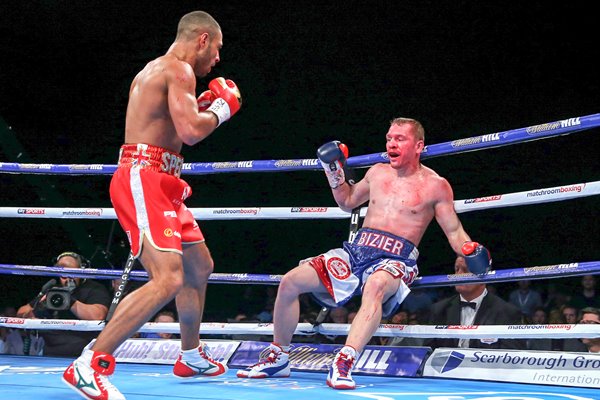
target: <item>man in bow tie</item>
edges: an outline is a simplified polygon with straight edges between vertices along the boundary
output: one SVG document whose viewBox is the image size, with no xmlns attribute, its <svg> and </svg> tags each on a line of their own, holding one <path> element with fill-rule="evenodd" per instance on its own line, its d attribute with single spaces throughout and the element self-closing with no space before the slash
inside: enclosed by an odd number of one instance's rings
<svg viewBox="0 0 600 400">
<path fill-rule="evenodd" d="M 519 309 L 492 293 L 488 292 L 486 284 L 475 284 L 455 285 L 456 295 L 441 300 L 432 305 L 429 320 L 429 325 L 517 325 L 522 324 L 522 317 Z M 512 339 L 436 339 L 427 339 L 425 345 L 433 348 L 442 347 L 450 347 L 496 349 L 526 349 L 526 344 L 524 340 Z M 463 257 L 457 257 L 454 266 L 455 274 L 468 273 L 467 266 Z"/>
</svg>

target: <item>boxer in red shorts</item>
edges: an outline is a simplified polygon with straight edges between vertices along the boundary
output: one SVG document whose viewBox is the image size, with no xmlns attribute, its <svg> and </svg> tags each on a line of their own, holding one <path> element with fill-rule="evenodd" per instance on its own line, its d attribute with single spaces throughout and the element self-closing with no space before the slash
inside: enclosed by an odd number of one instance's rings
<svg viewBox="0 0 600 400">
<path fill-rule="evenodd" d="M 174 366 L 173 374 L 178 377 L 214 376 L 226 373 L 227 367 L 212 358 L 207 346 L 199 340 L 199 329 L 203 312 L 207 282 L 213 270 L 213 261 L 201 231 L 184 202 L 191 194 L 191 188 L 180 177 L 183 161 L 180 151 L 183 145 L 193 145 L 203 140 L 238 111 L 241 105 L 241 94 L 236 84 L 229 79 L 215 78 L 209 82 L 208 89 L 196 98 L 196 77 L 205 77 L 219 60 L 223 37 L 219 24 L 206 12 L 194 11 L 183 16 L 179 21 L 176 38 L 165 54 L 149 62 L 135 77 L 130 88 L 126 117 L 124 144 L 121 148 L 118 168 L 111 180 L 110 195 L 119 221 L 129 238 L 132 255 L 140 260 L 150 278 L 148 282 L 124 298 L 92 347 L 71 364 L 63 374 L 65 383 L 85 398 L 99 400 L 120 400 L 126 397 L 107 379 L 115 370 L 114 350 L 175 297 L 181 333 L 181 353 Z"/>
<path fill-rule="evenodd" d="M 126 144 L 121 147 L 118 169 L 111 180 L 110 195 L 118 218 L 130 241 L 132 254 L 137 258 L 141 252 L 143 238 L 147 237 L 152 246 L 163 251 L 171 251 L 183 254 L 182 245 L 204 242 L 204 237 L 192 214 L 182 202 L 192 194 L 190 186 L 179 177 L 184 159 L 179 154 L 171 152 L 160 147 L 140 143 L 138 144 Z"/>
</svg>

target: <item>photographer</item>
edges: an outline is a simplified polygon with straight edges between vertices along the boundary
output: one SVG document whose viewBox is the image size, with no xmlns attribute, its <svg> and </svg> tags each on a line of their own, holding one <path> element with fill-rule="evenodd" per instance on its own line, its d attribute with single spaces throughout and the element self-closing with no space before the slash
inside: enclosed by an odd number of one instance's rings
<svg viewBox="0 0 600 400">
<path fill-rule="evenodd" d="M 46 284 L 32 301 L 20 307 L 17 313 L 18 317 L 27 318 L 101 320 L 105 318 L 112 298 L 107 288 L 98 282 L 88 279 L 60 277 L 59 281 L 51 280 Z M 51 356 L 78 356 L 89 342 L 97 336 L 99 332 L 57 331 L 40 331 L 41 335 L 45 341 L 44 355 Z M 65 268 L 84 268 L 84 263 L 82 257 L 76 253 L 66 252 L 61 254 L 56 258 L 55 266 Z"/>
</svg>

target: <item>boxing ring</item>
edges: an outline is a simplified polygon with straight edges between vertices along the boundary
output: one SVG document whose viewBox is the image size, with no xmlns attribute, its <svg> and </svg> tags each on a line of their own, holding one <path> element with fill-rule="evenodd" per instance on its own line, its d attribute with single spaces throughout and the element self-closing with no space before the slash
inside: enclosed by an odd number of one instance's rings
<svg viewBox="0 0 600 400">
<path fill-rule="evenodd" d="M 138 355 L 119 363 L 111 381 L 130 399 L 146 399 L 158 397 L 169 399 L 279 399 L 285 396 L 292 400 L 316 396 L 335 399 L 339 398 L 456 400 L 523 399 L 600 399 L 600 359 L 588 357 L 579 381 L 563 384 L 512 383 L 502 379 L 495 380 L 472 376 L 442 375 L 457 366 L 448 367 L 456 355 L 450 352 L 440 370 L 434 361 L 426 365 L 433 357 L 427 352 L 422 355 L 423 364 L 411 373 L 372 372 L 377 369 L 369 364 L 381 363 L 379 348 L 365 349 L 365 359 L 354 374 L 358 389 L 353 391 L 335 391 L 326 387 L 323 363 L 316 367 L 296 364 L 291 377 L 260 380 L 235 378 L 235 370 L 246 362 L 242 353 L 252 351 L 256 345 L 233 341 L 235 345 L 220 359 L 228 361 L 231 370 L 223 376 L 182 381 L 172 377 L 170 362 L 139 362 Z M 60 376 L 71 360 L 62 358 L 0 355 L 0 388 L 4 398 L 43 399 L 76 398 L 60 380 Z M 432 337 L 473 338 L 561 338 L 600 337 L 600 327 L 596 325 L 530 325 L 526 327 L 497 325 L 467 327 L 381 324 L 376 336 L 428 338 Z M 426 146 L 422 154 L 423 159 L 516 144 L 589 130 L 600 126 L 600 113 Z M 489 283 L 570 277 L 600 273 L 600 260 L 584 261 L 575 260 L 566 263 L 495 270 L 480 276 L 469 274 L 422 276 L 416 279 L 411 288 L 428 288 L 480 282 Z M 577 183 L 454 201 L 457 213 L 570 200 L 600 194 L 600 181 Z M 190 208 L 197 220 L 328 219 L 349 219 L 354 226 L 367 211 L 364 207 L 349 213 L 333 207 L 257 207 L 234 208 Z M 261 160 L 183 164 L 182 174 L 199 175 L 222 173 L 321 170 L 316 158 L 315 159 Z M 21 206 L 17 207 L 0 207 L 0 218 L 117 219 L 114 210 L 105 208 L 54 208 Z M 0 173 L 71 175 L 112 175 L 117 165 L 29 164 L 1 162 Z M 0 264 L 0 274 L 115 279 L 122 277 L 123 271 L 88 268 L 77 270 L 35 265 Z M 0 317 L 0 327 L 28 329 L 101 330 L 104 323 L 99 321 L 39 320 Z M 211 343 L 210 335 L 272 335 L 272 324 L 208 322 L 201 325 L 201 335 Z M 278 285 L 282 275 L 241 273 L 213 273 L 208 281 L 213 284 Z M 349 326 L 345 324 L 317 324 L 299 323 L 296 335 L 347 335 Z M 387 160 L 384 152 L 348 158 L 348 167 L 363 168 Z M 178 324 L 146 323 L 139 332 L 178 332 Z M 148 280 L 146 271 L 130 272 L 130 280 Z M 215 346 L 229 345 L 216 341 Z M 429 375 L 422 374 L 429 369 Z"/>
<path fill-rule="evenodd" d="M 271 400 L 287 399 L 292 400 L 314 399 L 429 400 L 531 400 L 549 399 L 591 400 L 599 398 L 598 389 L 569 388 L 548 386 L 445 379 L 357 376 L 357 388 L 353 391 L 338 391 L 330 389 L 325 383 L 324 373 L 294 372 L 290 378 L 252 379 L 238 379 L 232 370 L 221 376 L 213 378 L 199 378 L 185 381 L 174 378 L 171 373 L 172 366 L 158 365 L 120 364 L 111 380 L 129 400 L 158 399 Z M 61 382 L 60 376 L 71 360 L 47 357 L 39 358 L 12 356 L 1 356 L 0 361 L 0 389 L 4 399 L 40 400 L 59 400 L 80 398 Z"/>
</svg>

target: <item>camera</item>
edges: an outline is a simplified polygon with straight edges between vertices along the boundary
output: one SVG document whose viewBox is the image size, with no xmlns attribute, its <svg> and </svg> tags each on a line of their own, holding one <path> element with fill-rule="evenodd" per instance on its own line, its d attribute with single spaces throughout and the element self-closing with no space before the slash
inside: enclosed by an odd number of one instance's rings
<svg viewBox="0 0 600 400">
<path fill-rule="evenodd" d="M 49 310 L 69 310 L 72 304 L 72 299 L 71 294 L 74 288 L 68 287 L 54 287 L 49 290 L 46 295 L 46 308 Z"/>
</svg>

